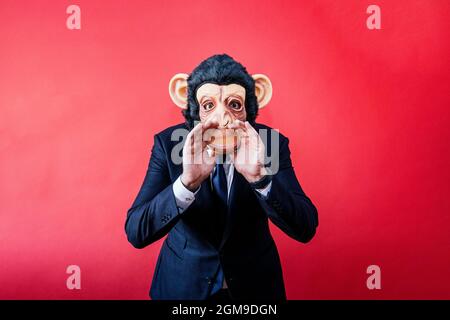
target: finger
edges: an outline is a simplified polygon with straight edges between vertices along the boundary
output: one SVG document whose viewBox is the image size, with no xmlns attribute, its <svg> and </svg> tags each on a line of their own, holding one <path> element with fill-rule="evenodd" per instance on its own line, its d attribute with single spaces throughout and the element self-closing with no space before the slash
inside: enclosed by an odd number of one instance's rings
<svg viewBox="0 0 450 320">
<path fill-rule="evenodd" d="M 202 130 L 203 125 L 200 121 L 198 124 L 194 126 L 195 127 L 191 130 L 190 134 L 193 135 L 198 132 Z"/>
<path fill-rule="evenodd" d="M 203 136 L 202 137 L 202 141 L 204 141 L 208 143 L 211 143 L 214 136 L 214 130 L 219 127 L 219 123 L 214 117 L 213 119 L 209 119 L 203 124 L 202 128 L 202 132 Z"/>
<path fill-rule="evenodd" d="M 254 128 L 252 127 L 248 121 L 247 120 L 244 124 L 247 132 L 249 132 L 249 133 L 258 135 L 258 134 Z"/>
<path fill-rule="evenodd" d="M 252 144 L 256 147 L 258 147 L 260 144 L 260 137 L 258 132 L 247 122 L 246 121 L 245 125 L 247 129 L 247 132 Z"/>
<path fill-rule="evenodd" d="M 195 141 L 197 137 L 198 140 L 199 132 L 201 133 L 201 132 L 202 128 L 202 124 L 200 123 L 198 123 L 188 134 L 186 138 L 186 143 L 192 145 Z M 201 137 L 201 135 L 200 133 L 200 137 Z"/>
<path fill-rule="evenodd" d="M 219 124 L 218 120 L 214 118 L 210 118 L 203 124 L 202 129 L 203 132 L 211 128 L 215 128 L 219 127 L 220 124 Z"/>
<path fill-rule="evenodd" d="M 183 147 L 183 161 L 187 163 L 192 163 L 193 157 L 193 152 L 194 138 L 191 130 L 186 137 L 185 143 Z"/>
<path fill-rule="evenodd" d="M 196 150 L 196 152 L 202 152 L 204 148 L 204 142 L 205 138 L 204 131 L 204 124 L 202 124 L 200 128 L 195 133 L 194 139 L 194 143 Z"/>
<path fill-rule="evenodd" d="M 236 134 L 237 132 L 238 139 L 244 139 L 248 137 L 248 132 L 246 130 L 239 128 L 237 129 L 235 129 Z"/>
<path fill-rule="evenodd" d="M 238 139 L 244 138 L 244 137 L 248 136 L 247 127 L 246 129 L 245 124 L 244 122 L 239 120 L 235 120 L 230 126 L 229 128 L 232 129 L 234 129 L 238 136 Z"/>
<path fill-rule="evenodd" d="M 246 130 L 245 123 L 237 119 L 236 120 L 229 124 L 228 127 L 230 129 L 239 129 Z"/>
<path fill-rule="evenodd" d="M 214 141 L 215 135 L 214 136 L 216 128 L 209 128 L 205 130 L 204 129 L 203 136 L 203 142 L 207 144 L 212 143 Z"/>
<path fill-rule="evenodd" d="M 202 162 L 202 153 L 204 149 L 203 140 L 203 136 L 202 132 L 203 128 L 203 125 L 199 125 L 193 135 L 192 150 L 193 155 L 195 159 L 194 160 L 196 164 L 201 164 Z"/>
<path fill-rule="evenodd" d="M 229 154 L 229 156 L 230 162 L 234 164 L 236 159 L 238 150 L 236 148 L 234 151 Z"/>
</svg>

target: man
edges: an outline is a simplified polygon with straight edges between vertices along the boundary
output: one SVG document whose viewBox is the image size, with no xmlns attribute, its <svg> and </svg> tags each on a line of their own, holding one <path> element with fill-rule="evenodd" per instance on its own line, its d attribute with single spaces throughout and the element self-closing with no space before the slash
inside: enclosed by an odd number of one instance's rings
<svg viewBox="0 0 450 320">
<path fill-rule="evenodd" d="M 259 109 L 267 105 L 272 95 L 272 86 L 268 77 L 261 74 L 250 76 L 242 65 L 227 55 L 215 55 L 205 60 L 190 74 L 177 74 L 170 81 L 169 92 L 174 103 L 182 109 L 186 122 L 169 128 L 155 135 L 153 148 L 146 175 L 141 188 L 127 215 L 125 227 L 129 242 L 136 248 L 143 248 L 166 235 L 155 269 L 150 294 L 153 299 L 207 299 L 212 300 L 235 299 L 259 299 L 282 300 L 286 298 L 279 255 L 269 230 L 268 219 L 291 237 L 304 243 L 312 239 L 318 225 L 317 209 L 303 191 L 295 175 L 291 162 L 287 138 L 266 126 L 254 123 Z M 183 136 L 182 147 L 182 161 L 177 161 L 178 137 Z"/>
</svg>

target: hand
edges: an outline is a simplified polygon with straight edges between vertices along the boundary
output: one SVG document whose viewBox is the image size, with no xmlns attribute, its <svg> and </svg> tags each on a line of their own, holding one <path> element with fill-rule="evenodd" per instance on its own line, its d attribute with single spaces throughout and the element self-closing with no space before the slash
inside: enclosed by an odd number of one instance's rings
<svg viewBox="0 0 450 320">
<path fill-rule="evenodd" d="M 239 148 L 231 155 L 231 159 L 237 171 L 242 174 L 247 181 L 251 183 L 262 179 L 267 172 L 264 166 L 265 146 L 259 135 L 253 127 L 246 121 L 245 123 L 239 120 L 236 120 L 228 126 L 228 128 L 237 130 L 241 136 Z"/>
<path fill-rule="evenodd" d="M 183 172 L 181 176 L 181 181 L 186 188 L 191 191 L 195 191 L 205 179 L 209 176 L 215 165 L 215 154 L 213 150 L 209 153 L 206 147 L 208 142 L 209 141 L 205 141 L 205 133 L 208 129 L 217 128 L 219 125 L 217 121 L 212 120 L 205 123 L 200 123 L 195 126 L 187 136 L 185 144 L 183 148 Z"/>
</svg>

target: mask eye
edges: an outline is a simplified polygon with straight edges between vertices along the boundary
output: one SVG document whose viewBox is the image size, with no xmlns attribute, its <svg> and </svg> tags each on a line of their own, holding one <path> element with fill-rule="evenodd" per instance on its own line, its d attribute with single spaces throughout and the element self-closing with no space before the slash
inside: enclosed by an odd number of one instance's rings
<svg viewBox="0 0 450 320">
<path fill-rule="evenodd" d="M 211 102 L 207 102 L 202 105 L 204 106 L 202 106 L 205 111 L 208 111 L 214 108 L 214 104 Z"/>
<path fill-rule="evenodd" d="M 229 107 L 233 109 L 234 110 L 240 110 L 242 106 L 242 105 L 239 101 L 235 100 L 233 100 L 229 103 Z"/>
</svg>

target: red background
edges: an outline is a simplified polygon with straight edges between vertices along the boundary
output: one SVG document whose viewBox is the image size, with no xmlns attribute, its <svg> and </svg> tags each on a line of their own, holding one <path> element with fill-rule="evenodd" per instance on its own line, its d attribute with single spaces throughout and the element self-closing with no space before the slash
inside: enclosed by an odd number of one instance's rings
<svg viewBox="0 0 450 320">
<path fill-rule="evenodd" d="M 359 299 L 450 298 L 449 180 L 450 1 L 437 1 L 237 1 L 76 1 L 81 8 L 82 30 L 66 29 L 66 8 L 72 1 L 0 1 L 0 298 L 122 299 L 146 299 L 161 241 L 139 251 L 127 243 L 124 228 L 125 216 L 144 178 L 155 133 L 184 119 L 168 97 L 168 80 L 176 72 L 190 72 L 203 59 L 215 53 L 229 53 L 254 73 L 267 73 L 274 85 L 273 101 L 261 113 L 259 121 L 279 129 L 291 139 L 292 159 L 301 184 L 318 208 L 320 223 L 316 237 L 307 246 L 294 241 L 272 226 L 283 264 L 288 299 Z M 381 7 L 382 30 L 366 29 L 366 6 L 375 3 Z M 66 289 L 66 266 L 73 264 L 81 266 L 81 291 Z M 366 289 L 366 268 L 373 263 L 381 267 L 382 290 Z"/>
</svg>

